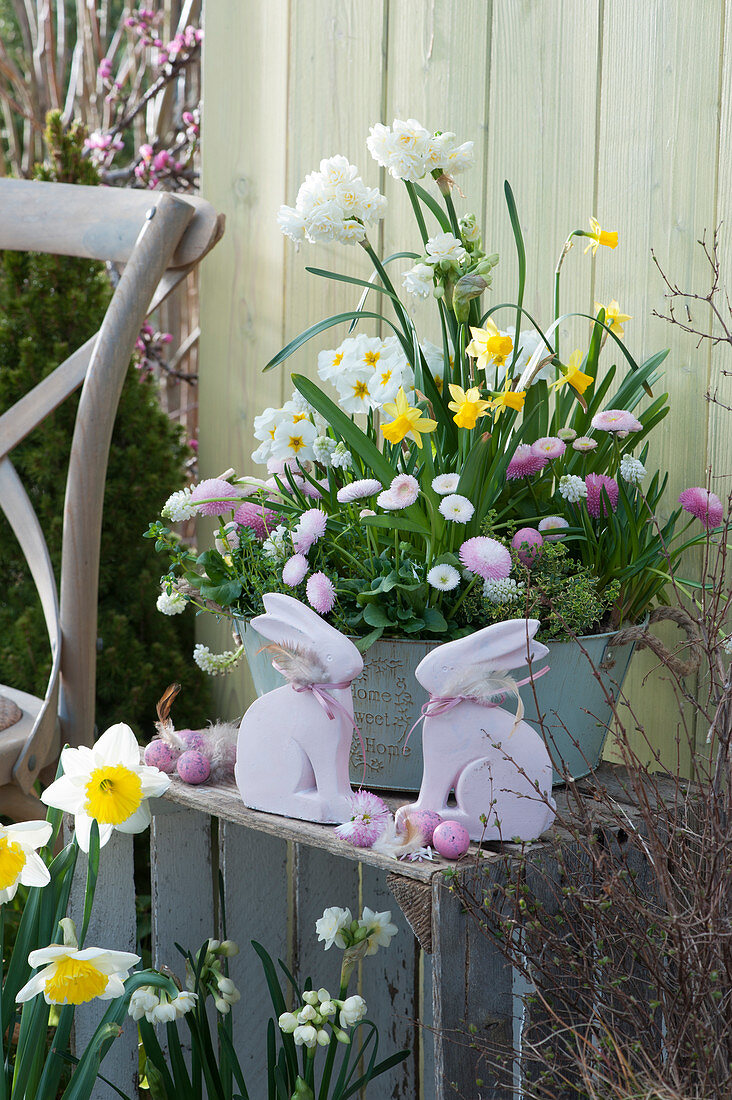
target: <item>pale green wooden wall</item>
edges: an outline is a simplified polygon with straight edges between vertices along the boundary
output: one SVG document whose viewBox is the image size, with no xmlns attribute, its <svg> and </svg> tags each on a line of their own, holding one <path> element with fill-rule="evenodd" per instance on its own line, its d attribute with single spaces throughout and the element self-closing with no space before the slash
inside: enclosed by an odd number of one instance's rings
<svg viewBox="0 0 732 1100">
<path fill-rule="evenodd" d="M 651 315 L 663 309 L 662 283 L 651 262 L 650 247 L 681 286 L 703 287 L 707 276 L 697 237 L 723 221 L 724 268 L 732 273 L 732 0 L 282 0 L 207 0 L 205 11 L 203 192 L 227 217 L 227 235 L 202 269 L 201 471 L 249 470 L 252 419 L 263 406 L 284 400 L 290 388 L 284 371 L 262 377 L 260 368 L 285 341 L 317 319 L 353 303 L 353 293 L 305 274 L 306 263 L 366 275 L 368 260 L 359 248 L 304 246 L 299 255 L 281 235 L 274 220 L 279 204 L 293 201 L 300 181 L 323 157 L 342 152 L 388 195 L 390 207 L 379 244 L 388 251 L 417 243 L 402 187 L 381 172 L 364 147 L 370 123 L 410 117 L 477 143 L 477 166 L 458 180 L 466 196 L 457 205 L 483 217 L 485 245 L 503 256 L 495 282 L 495 301 L 513 300 L 515 266 L 502 189 L 504 177 L 512 182 L 524 227 L 530 272 L 525 304 L 545 326 L 550 321 L 552 268 L 566 233 L 593 214 L 621 235 L 617 251 L 602 250 L 595 263 L 575 248 L 564 267 L 563 300 L 584 309 L 614 296 L 632 317 L 626 336 L 638 358 L 669 345 L 666 379 L 674 410 L 656 439 L 652 459 L 671 470 L 671 497 L 687 484 L 703 484 L 709 460 L 721 472 L 730 472 L 730 426 L 715 419 L 704 397 L 711 372 L 718 373 L 726 349 L 713 353 Z M 638 718 L 673 758 L 677 710 L 649 658 L 637 658 L 631 688 Z M 220 708 L 231 715 L 242 708 L 243 677 L 220 685 Z M 333 333 L 292 360 L 291 368 L 313 373 L 317 347 L 332 346 Z M 201 623 L 202 637 L 225 646 L 226 633 Z"/>
</svg>

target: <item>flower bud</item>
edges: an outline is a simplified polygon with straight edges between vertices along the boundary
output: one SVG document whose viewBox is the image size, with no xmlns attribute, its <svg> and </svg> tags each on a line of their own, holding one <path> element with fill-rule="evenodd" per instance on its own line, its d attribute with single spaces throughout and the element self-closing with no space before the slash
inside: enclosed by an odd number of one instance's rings
<svg viewBox="0 0 732 1100">
<path fill-rule="evenodd" d="M 303 1001 L 309 1005 L 313 1005 L 317 1004 L 320 999 L 318 993 L 312 990 L 308 990 L 303 993 Z"/>
<path fill-rule="evenodd" d="M 286 1033 L 292 1033 L 298 1025 L 297 1017 L 292 1012 L 285 1012 L 279 1016 L 278 1024 L 281 1030 Z"/>
<path fill-rule="evenodd" d="M 318 1001 L 322 1002 L 326 1002 L 331 1000 L 329 992 L 324 988 L 320 988 L 317 992 L 317 997 Z"/>
<path fill-rule="evenodd" d="M 317 1014 L 315 1009 L 311 1004 L 307 1004 L 297 1015 L 298 1024 L 306 1024 L 315 1019 Z"/>
<path fill-rule="evenodd" d="M 225 976 L 220 976 L 217 981 L 219 992 L 225 995 L 230 995 L 237 992 L 236 986 L 231 979 Z"/>
<path fill-rule="evenodd" d="M 328 1033 L 324 1028 L 320 1028 L 317 1033 L 317 1040 L 318 1045 L 323 1046 L 328 1046 L 330 1042 L 330 1037 Z"/>
<path fill-rule="evenodd" d="M 230 1007 L 229 1003 L 225 1000 L 219 997 L 214 997 L 214 1003 L 217 1011 L 223 1015 L 227 1015 L 230 1011 Z"/>
<path fill-rule="evenodd" d="M 218 951 L 219 954 L 225 957 L 232 957 L 238 955 L 240 950 L 238 945 L 235 941 L 227 940 L 221 942 Z"/>
<path fill-rule="evenodd" d="M 457 319 L 462 322 L 467 321 L 469 314 L 469 304 L 472 299 L 479 297 L 490 284 L 490 279 L 486 279 L 476 272 L 470 272 L 459 279 L 455 285 L 453 292 L 453 308 Z"/>
</svg>

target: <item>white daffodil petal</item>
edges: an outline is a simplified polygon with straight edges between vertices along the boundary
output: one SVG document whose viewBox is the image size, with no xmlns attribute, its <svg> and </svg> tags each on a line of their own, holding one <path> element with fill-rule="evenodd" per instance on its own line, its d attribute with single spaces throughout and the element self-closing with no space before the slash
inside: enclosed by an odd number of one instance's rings
<svg viewBox="0 0 732 1100">
<path fill-rule="evenodd" d="M 48 805 L 69 813 L 76 813 L 80 806 L 80 801 L 83 796 L 83 787 L 73 781 L 71 776 L 64 775 L 49 786 L 41 795 L 41 801 Z"/>
<path fill-rule="evenodd" d="M 123 723 L 119 723 L 106 730 L 94 745 L 95 755 L 109 765 L 121 765 L 133 769 L 139 765 L 139 747 L 135 736 L 130 727 Z"/>
<path fill-rule="evenodd" d="M 28 959 L 29 965 L 33 968 L 45 966 L 59 958 L 68 955 L 69 949 L 62 944 L 52 944 L 45 948 L 35 950 L 30 953 Z"/>
<path fill-rule="evenodd" d="M 83 961 L 91 961 L 98 970 L 105 974 L 112 974 L 122 972 L 127 972 L 135 965 L 140 962 L 140 957 L 130 952 L 124 952 L 92 947 L 73 952 L 73 957 Z"/>
<path fill-rule="evenodd" d="M 16 1003 L 23 1003 L 31 999 L 40 993 L 43 993 L 45 989 L 46 975 L 45 970 L 33 976 L 21 989 L 16 996 Z"/>
<path fill-rule="evenodd" d="M 119 997 L 124 996 L 125 990 L 123 982 L 118 975 L 114 974 L 109 977 L 107 985 L 105 989 L 99 996 L 100 1000 L 114 999 Z"/>
<path fill-rule="evenodd" d="M 34 851 L 30 849 L 25 849 L 26 862 L 19 876 L 19 881 L 26 886 L 37 886 L 41 887 L 47 885 L 50 880 L 50 874 L 46 865 L 39 855 Z"/>
<path fill-rule="evenodd" d="M 45 846 L 50 838 L 53 828 L 49 821 L 33 821 L 20 822 L 10 825 L 5 832 L 7 836 L 14 838 L 24 847 L 36 849 Z"/>
<path fill-rule="evenodd" d="M 81 812 L 77 812 L 75 818 L 75 835 L 80 848 L 83 852 L 88 853 L 90 845 L 91 826 L 93 819 L 86 814 Z M 100 847 L 104 847 L 112 835 L 113 829 L 113 825 L 105 823 L 99 823 Z"/>
<path fill-rule="evenodd" d="M 3 890 L 0 890 L 0 905 L 4 904 L 12 900 L 15 896 L 18 886 L 18 879 L 13 885 Z"/>
<path fill-rule="evenodd" d="M 67 747 L 63 749 L 60 760 L 64 778 L 72 778 L 77 775 L 87 772 L 93 765 L 93 754 L 92 749 L 87 746 L 76 748 Z"/>
<path fill-rule="evenodd" d="M 151 812 L 147 801 L 143 801 L 137 810 L 124 821 L 116 826 L 117 830 L 122 833 L 131 834 L 142 832 L 148 827 L 151 821 Z"/>
<path fill-rule="evenodd" d="M 140 767 L 135 769 L 141 781 L 142 793 L 143 797 L 157 797 L 163 794 L 168 788 L 170 784 L 170 777 L 165 773 L 160 771 L 156 768 L 146 767 Z"/>
</svg>

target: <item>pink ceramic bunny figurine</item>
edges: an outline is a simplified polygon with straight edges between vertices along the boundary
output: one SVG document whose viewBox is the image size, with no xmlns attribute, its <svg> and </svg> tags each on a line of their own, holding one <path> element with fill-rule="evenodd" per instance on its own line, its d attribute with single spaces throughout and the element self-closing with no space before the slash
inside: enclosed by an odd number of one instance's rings
<svg viewBox="0 0 732 1100">
<path fill-rule="evenodd" d="M 243 801 L 248 807 L 306 820 L 332 823 L 344 821 L 350 814 L 349 758 L 353 725 L 351 683 L 363 669 L 362 657 L 354 644 L 304 604 L 285 594 L 265 594 L 265 614 L 254 618 L 251 625 L 260 634 L 275 643 L 271 648 L 274 666 L 288 679 L 289 683 L 257 699 L 246 712 L 240 725 L 235 776 Z"/>
<path fill-rule="evenodd" d="M 423 711 L 425 717 L 423 735 L 424 771 L 418 802 L 402 808 L 400 816 L 414 809 L 432 810 L 465 826 L 473 840 L 535 839 L 553 822 L 555 804 L 551 798 L 552 766 L 545 744 L 536 732 L 521 719 L 523 707 L 515 715 L 495 704 L 502 694 L 517 694 L 517 685 L 506 673 L 545 656 L 549 649 L 533 640 L 540 624 L 537 620 L 518 619 L 494 624 L 467 637 L 444 644 L 428 654 L 416 668 L 416 677 L 431 695 Z M 457 806 L 448 804 L 449 793 L 454 789 Z M 480 819 L 485 815 L 487 828 Z"/>
</svg>

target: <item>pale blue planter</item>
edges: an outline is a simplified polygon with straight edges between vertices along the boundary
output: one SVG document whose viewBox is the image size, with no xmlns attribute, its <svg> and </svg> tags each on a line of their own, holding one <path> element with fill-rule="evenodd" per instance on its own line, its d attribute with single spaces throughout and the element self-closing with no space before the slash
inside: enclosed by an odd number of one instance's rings
<svg viewBox="0 0 732 1100">
<path fill-rule="evenodd" d="M 548 643 L 550 671 L 535 682 L 536 698 L 530 685 L 521 690 L 527 721 L 543 735 L 555 768 L 554 783 L 561 783 L 565 766 L 573 778 L 581 778 L 599 763 L 613 712 L 605 692 L 614 700 L 621 689 L 633 651 L 632 645 L 612 648 L 613 632 L 582 637 L 577 641 Z M 421 726 L 413 732 L 405 749 L 404 742 L 428 695 L 414 677 L 414 670 L 427 652 L 439 643 L 398 639 L 379 639 L 364 656 L 364 672 L 354 683 L 354 711 L 366 747 L 366 773 L 364 785 L 370 788 L 418 792 L 422 773 Z M 272 667 L 266 653 L 258 652 L 266 642 L 249 626 L 239 622 L 255 690 L 259 696 L 283 685 L 283 679 Z M 351 762 L 351 780 L 358 786 L 363 780 L 364 772 L 360 746 L 354 734 Z M 518 680 L 529 674 L 527 667 L 512 673 Z M 595 677 L 592 665 L 600 671 L 600 681 Z"/>
</svg>

